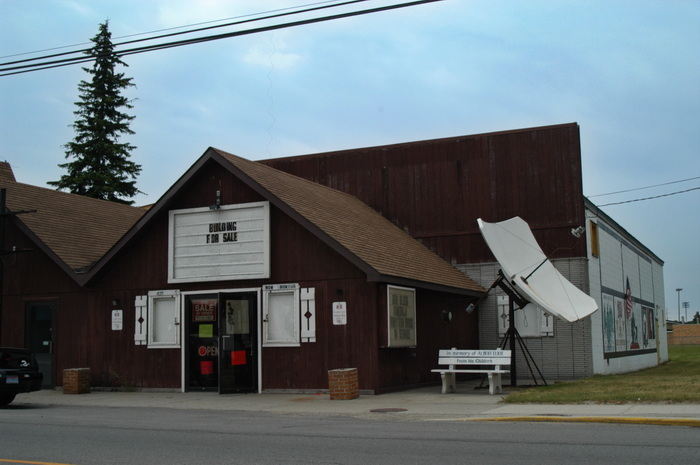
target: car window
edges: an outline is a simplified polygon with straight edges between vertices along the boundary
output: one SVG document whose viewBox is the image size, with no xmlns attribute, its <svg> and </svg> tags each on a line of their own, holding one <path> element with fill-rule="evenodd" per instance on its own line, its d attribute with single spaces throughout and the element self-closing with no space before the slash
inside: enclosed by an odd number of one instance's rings
<svg viewBox="0 0 700 465">
<path fill-rule="evenodd" d="M 4 350 L 0 349 L 0 369 L 14 369 L 29 368 L 31 365 L 31 357 L 29 354 L 15 351 Z"/>
</svg>

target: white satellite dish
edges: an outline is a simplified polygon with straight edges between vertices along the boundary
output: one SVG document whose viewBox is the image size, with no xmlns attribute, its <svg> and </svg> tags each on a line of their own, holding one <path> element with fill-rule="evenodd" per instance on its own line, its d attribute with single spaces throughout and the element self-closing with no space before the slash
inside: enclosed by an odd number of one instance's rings
<svg viewBox="0 0 700 465">
<path fill-rule="evenodd" d="M 487 244 L 501 266 L 506 279 L 516 286 L 517 291 L 530 302 L 538 305 L 547 312 L 572 323 L 583 318 L 598 310 L 598 306 L 594 299 L 580 290 L 563 276 L 548 259 L 537 242 L 527 223 L 518 216 L 498 223 L 488 223 L 478 219 L 478 225 Z"/>
</svg>

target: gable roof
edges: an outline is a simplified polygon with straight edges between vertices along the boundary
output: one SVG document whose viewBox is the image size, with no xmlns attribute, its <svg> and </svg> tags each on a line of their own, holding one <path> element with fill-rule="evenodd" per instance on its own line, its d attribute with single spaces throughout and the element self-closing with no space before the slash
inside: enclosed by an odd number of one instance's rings
<svg viewBox="0 0 700 465">
<path fill-rule="evenodd" d="M 370 281 L 393 283 L 470 295 L 480 295 L 484 292 L 483 288 L 358 199 L 350 195 L 214 148 L 210 148 L 193 165 L 104 257 L 97 263 L 85 278 L 85 282 L 89 281 L 148 221 L 160 211 L 167 208 L 170 201 L 180 188 L 209 160 L 214 160 L 259 194 L 300 224 L 364 272 Z"/>
<path fill-rule="evenodd" d="M 326 235 L 361 261 L 357 265 L 366 272 L 371 280 L 382 281 L 391 281 L 396 278 L 482 293 L 483 288 L 363 202 L 351 195 L 278 170 L 262 164 L 244 159 L 217 149 L 212 149 L 265 190 L 280 200 Z"/>
<path fill-rule="evenodd" d="M 0 186 L 7 191 L 6 201 L 7 207 L 10 211 L 36 210 L 33 212 L 16 215 L 17 223 L 24 232 L 66 272 L 77 280 L 76 274 L 84 271 L 104 255 L 145 211 L 126 205 L 15 182 L 14 177 L 0 176 Z M 4 169 L 0 163 L 0 175 Z"/>
</svg>

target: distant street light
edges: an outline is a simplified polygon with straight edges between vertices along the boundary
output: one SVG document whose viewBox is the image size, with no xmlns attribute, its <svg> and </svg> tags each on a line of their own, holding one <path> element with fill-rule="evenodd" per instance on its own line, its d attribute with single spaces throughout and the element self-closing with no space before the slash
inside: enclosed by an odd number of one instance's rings
<svg viewBox="0 0 700 465">
<path fill-rule="evenodd" d="M 680 292 L 684 289 L 680 288 L 676 288 L 676 291 L 678 295 L 678 319 L 679 323 L 681 321 L 680 304 Z"/>
</svg>

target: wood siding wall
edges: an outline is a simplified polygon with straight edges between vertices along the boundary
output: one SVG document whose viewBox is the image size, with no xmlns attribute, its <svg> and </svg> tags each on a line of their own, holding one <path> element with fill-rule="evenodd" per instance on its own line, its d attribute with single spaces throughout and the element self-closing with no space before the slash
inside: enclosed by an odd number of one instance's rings
<svg viewBox="0 0 700 465">
<path fill-rule="evenodd" d="M 585 242 L 571 237 L 570 229 L 584 224 L 579 131 L 577 123 L 556 126 L 435 140 L 268 160 L 262 162 L 276 168 L 354 195 L 381 213 L 448 261 L 455 263 L 487 262 L 494 260 L 478 230 L 476 219 L 480 217 L 487 221 L 500 221 L 518 215 L 528 222 L 547 253 L 554 257 L 586 256 Z"/>
<path fill-rule="evenodd" d="M 416 309 L 417 343 L 416 348 L 387 348 L 387 313 L 386 294 L 387 285 L 382 285 L 379 297 L 378 327 L 380 344 L 379 355 L 379 392 L 386 392 L 413 386 L 440 383 L 440 376 L 429 371 L 437 367 L 438 350 L 455 347 L 462 349 L 477 349 L 479 345 L 478 313 L 474 312 L 467 314 L 466 308 L 471 300 L 465 297 L 417 289 L 416 294 Z M 452 313 L 452 321 L 446 321 L 443 317 L 443 311 Z"/>
</svg>

